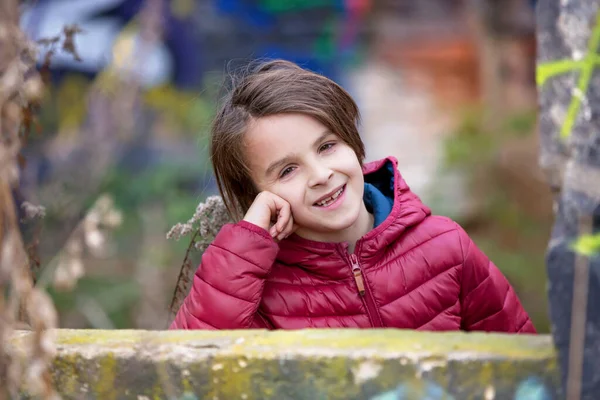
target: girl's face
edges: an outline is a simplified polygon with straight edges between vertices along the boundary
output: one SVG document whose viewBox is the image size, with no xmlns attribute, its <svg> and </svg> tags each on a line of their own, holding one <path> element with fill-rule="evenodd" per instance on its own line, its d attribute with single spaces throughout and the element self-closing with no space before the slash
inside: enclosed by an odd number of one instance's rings
<svg viewBox="0 0 600 400">
<path fill-rule="evenodd" d="M 269 191 L 284 199 L 290 204 L 294 221 L 299 227 L 296 233 L 305 238 L 319 241 L 338 242 L 352 235 L 367 213 L 363 202 L 364 180 L 361 166 L 353 149 L 318 121 L 308 116 L 300 114 L 280 114 L 254 120 L 245 138 L 246 148 L 252 179 L 260 191 Z M 358 237 L 362 236 L 365 232 L 361 232 Z"/>
</svg>

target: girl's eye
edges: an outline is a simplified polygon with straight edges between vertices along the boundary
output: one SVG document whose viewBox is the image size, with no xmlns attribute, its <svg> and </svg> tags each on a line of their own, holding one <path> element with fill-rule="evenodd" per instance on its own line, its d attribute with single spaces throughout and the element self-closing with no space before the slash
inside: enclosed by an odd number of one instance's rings
<svg viewBox="0 0 600 400">
<path fill-rule="evenodd" d="M 289 174 L 290 173 L 294 170 L 294 167 L 290 167 L 292 166 L 286 168 L 281 172 L 280 177 L 282 178 Z"/>
<path fill-rule="evenodd" d="M 322 145 L 319 149 L 320 152 L 326 151 L 330 149 L 335 146 L 336 143 L 334 142 L 329 142 L 331 143 L 326 143 Z"/>
</svg>

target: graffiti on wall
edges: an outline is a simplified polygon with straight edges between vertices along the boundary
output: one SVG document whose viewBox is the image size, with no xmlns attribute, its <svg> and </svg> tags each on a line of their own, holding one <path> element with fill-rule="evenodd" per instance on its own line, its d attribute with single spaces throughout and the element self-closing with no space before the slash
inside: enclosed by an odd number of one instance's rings
<svg viewBox="0 0 600 400">
<path fill-rule="evenodd" d="M 540 88 L 552 77 L 576 71 L 580 72 L 576 89 L 573 93 L 564 121 L 560 129 L 560 135 L 562 139 L 568 138 L 571 134 L 577 117 L 583 106 L 584 108 L 584 117 L 589 120 L 591 117 L 591 111 L 585 97 L 591 83 L 593 73 L 598 64 L 598 50 L 600 46 L 600 10 L 596 16 L 595 25 L 588 43 L 588 50 L 586 54 L 581 54 L 579 59 L 570 59 L 558 60 L 540 63 L 537 68 L 536 75 L 537 84 Z"/>
</svg>

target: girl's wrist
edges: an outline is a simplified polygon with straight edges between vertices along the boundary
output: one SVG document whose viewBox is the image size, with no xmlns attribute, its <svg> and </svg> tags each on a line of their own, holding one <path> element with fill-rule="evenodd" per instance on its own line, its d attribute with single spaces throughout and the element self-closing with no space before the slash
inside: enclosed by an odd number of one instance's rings
<svg viewBox="0 0 600 400">
<path fill-rule="evenodd" d="M 264 225 L 259 222 L 255 221 L 251 218 L 246 218 L 246 217 L 241 220 L 245 222 L 246 222 L 266 231 L 268 231 L 268 225 L 267 227 L 263 226 Z"/>
<path fill-rule="evenodd" d="M 272 239 L 273 239 L 271 235 L 269 234 L 268 230 L 248 220 L 244 219 L 243 219 L 238 222 L 238 226 L 240 226 L 267 238 Z"/>
</svg>

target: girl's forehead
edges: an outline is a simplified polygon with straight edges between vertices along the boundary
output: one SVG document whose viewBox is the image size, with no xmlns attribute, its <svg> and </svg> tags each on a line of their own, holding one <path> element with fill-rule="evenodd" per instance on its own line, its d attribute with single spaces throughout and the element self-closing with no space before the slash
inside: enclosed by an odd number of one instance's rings
<svg viewBox="0 0 600 400">
<path fill-rule="evenodd" d="M 255 171 L 261 171 L 265 176 L 271 165 L 280 161 L 286 161 L 311 150 L 332 133 L 322 124 L 312 117 L 300 114 L 284 114 L 261 118 L 254 121 L 249 128 L 245 138 L 247 157 L 251 168 Z"/>
<path fill-rule="evenodd" d="M 267 146 L 277 148 L 282 148 L 299 145 L 304 142 L 311 143 L 317 138 L 323 135 L 323 133 L 328 131 L 324 125 L 314 118 L 303 114 L 280 114 L 257 119 L 250 125 L 246 137 L 246 141 L 250 146 L 255 145 Z"/>
</svg>

